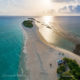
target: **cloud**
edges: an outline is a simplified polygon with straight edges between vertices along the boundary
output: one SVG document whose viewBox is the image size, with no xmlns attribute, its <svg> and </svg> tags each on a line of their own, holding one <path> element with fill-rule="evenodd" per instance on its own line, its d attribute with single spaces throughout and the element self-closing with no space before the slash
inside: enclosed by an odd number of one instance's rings
<svg viewBox="0 0 80 80">
<path fill-rule="evenodd" d="M 73 10 L 72 8 L 72 12 L 80 13 L 80 5 L 76 6 Z"/>
<path fill-rule="evenodd" d="M 80 13 L 80 5 L 75 5 L 77 6 L 71 5 L 67 6 L 62 7 L 64 8 L 59 9 L 59 12 L 64 13 Z"/>
<path fill-rule="evenodd" d="M 58 12 L 59 12 L 63 13 L 68 12 L 68 8 L 66 6 L 62 8 L 60 8 Z"/>
<path fill-rule="evenodd" d="M 42 11 L 47 11 L 51 9 L 52 9 L 53 5 L 53 3 L 48 0 L 0 0 L 0 13 L 1 11 L 0 15 L 6 14 L 5 15 L 9 14 L 7 15 L 11 14 L 10 15 L 14 14 L 12 15 L 16 14 L 20 14 L 23 15 L 21 14 L 25 15 L 23 14 L 28 15 L 37 15 L 35 14 L 40 15 L 42 13 L 44 12 Z"/>
<path fill-rule="evenodd" d="M 23 15 L 21 14 L 30 15 L 41 14 L 42 13 L 43 15 L 43 11 L 45 13 L 52 14 L 56 14 L 58 12 L 58 14 L 61 14 L 59 12 L 64 13 L 80 13 L 80 0 L 52 0 L 52 2 L 48 3 L 50 1 L 46 0 L 33 0 L 35 1 L 31 0 L 0 0 L 0 14 L 19 14 Z"/>
<path fill-rule="evenodd" d="M 51 0 L 54 2 L 59 2 L 57 3 L 64 2 L 69 2 L 67 3 L 72 2 L 78 1 L 76 0 Z M 78 0 L 79 2 L 80 0 Z"/>
</svg>

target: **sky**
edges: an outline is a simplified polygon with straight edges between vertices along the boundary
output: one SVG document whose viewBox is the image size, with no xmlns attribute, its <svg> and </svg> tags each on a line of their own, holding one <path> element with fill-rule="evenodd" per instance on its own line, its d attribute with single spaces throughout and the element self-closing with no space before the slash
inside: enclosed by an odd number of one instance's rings
<svg viewBox="0 0 80 80">
<path fill-rule="evenodd" d="M 47 15 L 80 15 L 80 0 L 0 0 L 0 15 L 21 15 L 25 16 L 24 15 L 28 16 L 32 16 Z"/>
</svg>

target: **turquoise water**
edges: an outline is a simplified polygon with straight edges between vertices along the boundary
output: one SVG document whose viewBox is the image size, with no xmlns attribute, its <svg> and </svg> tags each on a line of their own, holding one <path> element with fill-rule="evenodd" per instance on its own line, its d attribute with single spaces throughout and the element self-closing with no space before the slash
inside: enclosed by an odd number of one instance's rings
<svg viewBox="0 0 80 80">
<path fill-rule="evenodd" d="M 20 58 L 20 55 L 22 51 L 23 45 L 23 36 L 20 26 L 21 23 L 20 22 L 22 18 L 20 17 L 0 17 L 0 80 L 18 80 L 17 73 L 18 75 L 18 70 Z"/>
</svg>

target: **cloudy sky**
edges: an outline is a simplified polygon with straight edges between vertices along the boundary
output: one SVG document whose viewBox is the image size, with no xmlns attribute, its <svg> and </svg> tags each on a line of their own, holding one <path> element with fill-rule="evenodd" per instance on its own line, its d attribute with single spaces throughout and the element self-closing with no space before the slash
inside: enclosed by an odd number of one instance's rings
<svg viewBox="0 0 80 80">
<path fill-rule="evenodd" d="M 79 15 L 80 15 L 80 0 L 0 0 L 0 15 L 33 15 L 31 16 L 36 15 L 60 15 L 58 14 L 64 15 L 68 14 L 69 15 L 76 15 L 74 14 Z"/>
</svg>

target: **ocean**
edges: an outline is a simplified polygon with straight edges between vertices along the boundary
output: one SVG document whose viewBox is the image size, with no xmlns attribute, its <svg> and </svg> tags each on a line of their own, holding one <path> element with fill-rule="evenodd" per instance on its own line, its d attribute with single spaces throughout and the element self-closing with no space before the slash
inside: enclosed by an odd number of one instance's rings
<svg viewBox="0 0 80 80">
<path fill-rule="evenodd" d="M 64 29 L 64 31 L 66 31 L 76 36 L 75 38 L 78 37 L 80 37 L 80 16 L 58 16 L 60 17 L 55 17 L 55 22 L 57 22 L 60 27 Z M 69 50 L 73 52 L 73 51 L 75 48 L 76 44 L 75 44 L 69 40 L 67 40 L 62 37 L 61 37 L 58 42 L 59 43 L 55 43 L 55 45 L 65 49 Z M 57 40 L 58 40 L 58 39 L 57 38 Z"/>
<path fill-rule="evenodd" d="M 1 16 L 0 19 L 0 80 L 19 80 L 18 76 L 19 68 L 20 68 L 19 66 L 22 50 L 23 52 L 24 42 L 24 36 L 21 28 L 22 24 L 23 21 L 27 19 L 27 17 L 13 16 L 15 17 L 9 16 Z M 61 17 L 53 17 L 52 23 L 53 22 L 57 22 L 60 27 L 63 28 L 64 28 L 64 30 L 68 31 L 75 35 L 80 36 L 80 17 L 78 16 L 68 17 L 70 16 L 65 17 L 59 16 Z M 66 49 L 72 51 L 74 48 L 75 47 L 74 43 L 71 42 L 71 41 L 64 39 L 65 38 L 58 36 L 60 35 L 55 34 L 55 37 L 53 37 L 53 44 L 58 47 Z M 48 36 L 53 35 L 50 33 L 51 34 L 47 36 L 46 34 L 46 36 L 49 38 Z M 45 18 L 45 21 L 49 21 L 49 19 L 46 20 Z M 43 30 L 42 30 L 43 32 L 45 31 Z M 47 31 L 46 33 L 48 33 Z M 39 21 L 39 18 L 38 19 Z"/>
<path fill-rule="evenodd" d="M 14 17 L 4 16 L 6 17 L 3 16 L 1 17 L 0 18 L 0 80 L 18 80 L 18 77 L 17 77 L 19 65 L 20 60 L 20 56 L 22 52 L 24 42 L 23 39 L 23 34 L 21 28 L 20 28 L 22 17 Z"/>
<path fill-rule="evenodd" d="M 38 26 L 40 30 L 39 30 L 47 41 L 58 47 L 71 51 L 73 51 L 76 45 L 71 41 L 67 39 L 66 39 L 63 37 L 55 33 L 56 32 L 60 32 L 60 29 L 63 29 L 65 33 L 66 31 L 69 32 L 71 34 L 76 36 L 75 39 L 77 36 L 80 37 L 80 16 L 53 16 L 55 17 L 51 16 L 46 16 L 48 17 L 45 16 L 43 17 L 37 17 L 36 20 L 40 21 L 40 23 L 36 23 L 37 26 L 38 24 Z M 53 31 L 51 28 L 47 27 L 48 26 L 52 27 L 53 27 Z M 41 22 L 42 25 L 40 25 Z M 43 25 L 48 25 L 46 26 Z"/>
</svg>

